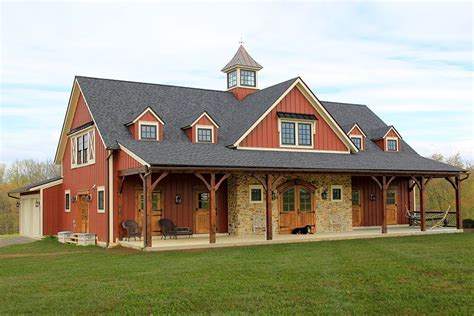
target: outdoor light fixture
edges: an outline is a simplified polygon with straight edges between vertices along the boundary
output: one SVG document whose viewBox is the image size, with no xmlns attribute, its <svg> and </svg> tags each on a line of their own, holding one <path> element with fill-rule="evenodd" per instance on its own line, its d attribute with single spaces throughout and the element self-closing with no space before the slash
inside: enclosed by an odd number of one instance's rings
<svg viewBox="0 0 474 316">
<path fill-rule="evenodd" d="M 373 193 L 370 194 L 370 199 L 371 201 L 375 201 L 376 199 L 376 195 Z"/>
<path fill-rule="evenodd" d="M 40 201 L 36 200 L 35 203 L 35 207 L 39 207 L 40 205 Z"/>
<path fill-rule="evenodd" d="M 17 201 L 16 203 L 16 207 L 19 208 L 21 204 L 20 205 L 20 201 Z"/>
<path fill-rule="evenodd" d="M 328 196 L 328 194 L 327 189 L 323 189 L 323 193 L 322 191 L 321 196 L 323 200 L 327 200 Z"/>
<path fill-rule="evenodd" d="M 182 203 L 182 199 L 181 194 L 180 196 L 179 194 L 175 196 L 175 202 L 176 204 L 180 204 Z"/>
<path fill-rule="evenodd" d="M 88 194 L 86 198 L 87 203 L 88 202 L 91 202 L 92 200 L 92 195 Z"/>
<path fill-rule="evenodd" d="M 71 202 L 74 203 L 77 201 L 77 196 L 75 195 L 71 197 Z"/>
</svg>

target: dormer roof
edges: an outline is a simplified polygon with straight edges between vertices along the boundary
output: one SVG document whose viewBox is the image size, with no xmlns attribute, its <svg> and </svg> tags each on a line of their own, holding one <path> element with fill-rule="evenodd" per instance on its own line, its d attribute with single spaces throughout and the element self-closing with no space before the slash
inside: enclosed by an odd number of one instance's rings
<svg viewBox="0 0 474 316">
<path fill-rule="evenodd" d="M 245 49 L 242 44 L 240 45 L 235 55 L 234 56 L 227 64 L 222 70 L 222 72 L 226 72 L 231 69 L 238 66 L 245 67 L 253 68 L 254 69 L 259 70 L 263 68 L 259 63 L 255 61 Z"/>
<path fill-rule="evenodd" d="M 387 126 L 376 129 L 371 130 L 371 139 L 374 140 L 378 140 L 383 139 L 388 135 L 390 131 L 394 131 L 395 134 L 400 138 L 402 138 L 398 132 L 394 127 L 395 126 L 389 125 L 391 126 Z"/>
<path fill-rule="evenodd" d="M 192 121 L 190 123 L 181 128 L 183 129 L 186 129 L 191 127 L 195 125 L 201 118 L 206 117 L 207 117 L 210 122 L 217 128 L 219 128 L 219 126 L 211 116 L 205 111 L 201 114 L 201 115 Z"/>
<path fill-rule="evenodd" d="M 361 132 L 364 137 L 367 137 L 366 133 L 364 131 L 359 125 L 360 124 L 355 123 L 353 124 L 352 124 L 341 126 L 344 131 L 345 131 L 347 135 L 350 135 L 355 128 L 356 128 Z"/>
<path fill-rule="evenodd" d="M 163 125 L 165 124 L 163 121 L 153 109 L 149 106 L 148 106 L 138 115 L 131 121 L 125 124 L 127 126 L 129 126 L 135 123 L 144 115 L 148 112 L 153 116 L 155 117 L 157 121 Z"/>
</svg>

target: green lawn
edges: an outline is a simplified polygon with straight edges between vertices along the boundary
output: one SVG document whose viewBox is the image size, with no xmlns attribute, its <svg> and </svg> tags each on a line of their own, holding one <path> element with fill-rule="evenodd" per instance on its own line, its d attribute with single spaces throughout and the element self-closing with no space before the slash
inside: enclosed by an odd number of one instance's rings
<svg viewBox="0 0 474 316">
<path fill-rule="evenodd" d="M 295 314 L 305 313 L 368 314 L 472 314 L 474 307 L 474 233 L 425 236 L 307 243 L 248 247 L 181 252 L 148 253 L 119 248 L 106 250 L 94 247 L 81 247 L 59 244 L 53 241 L 41 241 L 28 244 L 0 248 L 0 314 L 34 313 L 39 314 L 67 314 L 115 313 L 122 314 L 203 313 L 262 313 Z"/>
</svg>

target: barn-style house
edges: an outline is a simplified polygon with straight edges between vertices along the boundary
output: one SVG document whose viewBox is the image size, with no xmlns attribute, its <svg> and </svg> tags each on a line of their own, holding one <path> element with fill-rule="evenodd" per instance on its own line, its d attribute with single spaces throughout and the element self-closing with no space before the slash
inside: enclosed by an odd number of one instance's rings
<svg viewBox="0 0 474 316">
<path fill-rule="evenodd" d="M 466 171 L 419 156 L 408 144 L 394 126 L 388 125 L 365 105 L 320 101 L 300 76 L 262 89 L 257 75 L 262 68 L 241 45 L 235 55 L 222 70 L 226 75 L 226 91 L 75 76 L 55 159 L 61 166 L 61 177 L 30 185 L 12 192 L 20 196 L 22 234 L 34 236 L 55 235 L 61 231 L 95 234 L 99 244 L 112 245 L 125 238 L 124 221 L 134 221 L 142 229 L 143 247 L 150 247 L 166 241 L 159 238 L 163 233 L 160 219 L 170 219 L 176 226 L 189 228 L 194 236 L 208 235 L 209 243 L 216 243 L 216 235 L 245 236 L 261 235 L 270 240 L 276 235 L 290 234 L 294 228 L 310 226 L 313 234 L 352 231 L 356 227 L 379 226 L 384 234 L 393 225 L 409 224 L 408 216 L 419 203 L 420 231 L 426 231 L 426 204 L 425 189 L 431 178 L 445 178 L 452 183 L 457 199 L 455 207 L 458 230 L 461 226 L 460 186 Z"/>
</svg>

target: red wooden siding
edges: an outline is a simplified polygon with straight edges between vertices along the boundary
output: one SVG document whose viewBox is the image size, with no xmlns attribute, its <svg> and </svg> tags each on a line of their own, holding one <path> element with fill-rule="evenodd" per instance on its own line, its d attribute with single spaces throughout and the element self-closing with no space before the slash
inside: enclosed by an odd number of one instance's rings
<svg viewBox="0 0 474 316">
<path fill-rule="evenodd" d="M 196 125 L 203 125 L 212 126 L 213 130 L 214 138 L 213 143 L 217 143 L 218 139 L 218 130 L 212 122 L 207 116 L 203 116 L 193 125 L 185 130 L 186 134 L 192 143 L 196 143 L 196 138 L 197 130 Z"/>
<path fill-rule="evenodd" d="M 317 150 L 336 151 L 347 152 L 348 148 L 340 139 L 331 128 L 327 122 L 323 119 L 297 87 L 294 87 L 284 98 L 250 133 L 247 137 L 243 139 L 239 146 L 246 147 L 280 148 L 280 144 L 278 128 L 278 121 L 277 112 L 287 112 L 305 114 L 312 114 L 316 116 L 318 120 L 316 123 L 316 131 L 313 140 L 313 149 Z"/>
<path fill-rule="evenodd" d="M 386 138 L 389 137 L 393 137 L 398 139 L 398 146 L 397 151 L 400 151 L 401 143 L 401 141 L 397 134 L 392 130 L 388 131 L 390 132 L 385 136 L 385 138 L 373 141 L 383 150 L 386 151 Z"/>
<path fill-rule="evenodd" d="M 59 230 L 67 230 L 76 231 L 74 224 L 78 218 L 78 203 L 71 203 L 71 212 L 64 212 L 65 202 L 63 196 L 65 190 L 70 190 L 71 197 L 75 196 L 80 192 L 87 192 L 92 195 L 92 200 L 89 204 L 89 215 L 88 219 L 89 223 L 89 232 L 97 234 L 99 241 L 107 241 L 107 213 L 97 213 L 97 187 L 102 186 L 106 187 L 106 159 L 107 153 L 96 128 L 95 133 L 95 163 L 91 165 L 71 169 L 71 156 L 70 141 L 67 142 L 64 155 L 62 162 L 63 168 L 63 182 L 60 203 L 60 211 Z M 85 115 L 88 111 L 84 102 L 81 102 L 82 96 L 79 99 L 73 122 L 83 122 Z M 80 115 L 80 119 L 75 118 Z"/>
<path fill-rule="evenodd" d="M 233 88 L 231 91 L 235 98 L 241 101 L 245 99 L 245 97 L 259 90 L 255 89 L 238 87 L 237 87 L 238 88 Z"/>
<path fill-rule="evenodd" d="M 206 189 L 201 180 L 191 174 L 170 174 L 158 184 L 156 190 L 162 192 L 164 217 L 172 220 L 176 225 L 193 227 L 193 218 L 195 206 L 194 195 L 194 191 L 198 189 Z M 120 220 L 135 219 L 136 204 L 135 197 L 136 191 L 143 191 L 141 179 L 137 176 L 130 176 L 125 179 L 122 194 L 122 204 Z M 217 192 L 217 228 L 219 233 L 225 233 L 228 231 L 227 200 L 227 184 L 225 180 Z M 176 204 L 176 195 L 182 196 L 182 204 Z M 117 222 L 117 231 L 121 225 Z"/>
<path fill-rule="evenodd" d="M 142 166 L 142 164 L 137 161 L 125 152 L 121 150 L 120 150 L 116 153 L 116 157 L 114 159 L 114 165 L 117 171 L 118 170 L 123 170 L 137 168 Z"/>
<path fill-rule="evenodd" d="M 141 116 L 139 118 L 135 123 L 129 126 L 129 130 L 132 135 L 135 139 L 139 139 L 139 132 L 140 134 L 139 127 L 139 121 L 157 122 L 158 124 L 158 130 L 159 140 L 160 142 L 163 138 L 163 125 L 157 120 L 155 116 L 148 111 Z"/>
<path fill-rule="evenodd" d="M 361 226 L 380 226 L 382 223 L 382 196 L 379 186 L 369 177 L 352 177 L 352 190 L 358 189 L 361 190 L 362 222 Z M 398 178 L 393 181 L 389 189 L 395 189 L 398 191 L 397 198 L 398 220 L 398 224 L 407 224 L 408 222 L 405 215 L 405 205 L 411 209 L 413 209 L 413 201 L 409 202 L 408 179 Z M 375 194 L 375 201 L 371 201 L 370 197 L 372 193 Z"/>
<path fill-rule="evenodd" d="M 349 138 L 352 135 L 358 135 L 362 136 L 362 150 L 365 150 L 366 146 L 365 144 L 366 140 L 363 134 L 357 126 L 355 126 L 349 134 Z"/>
<path fill-rule="evenodd" d="M 61 201 L 63 197 L 63 193 L 62 184 L 57 185 L 49 188 L 43 189 L 42 203 L 43 205 L 43 235 L 56 235 L 59 230 L 60 226 L 60 217 L 61 211 L 64 212 L 64 209 L 61 208 L 62 204 Z"/>
<path fill-rule="evenodd" d="M 79 96 L 77 103 L 76 110 L 73 119 L 71 129 L 78 127 L 92 121 L 92 118 L 88 109 L 86 105 L 85 100 L 82 94 L 82 92 Z"/>
</svg>

